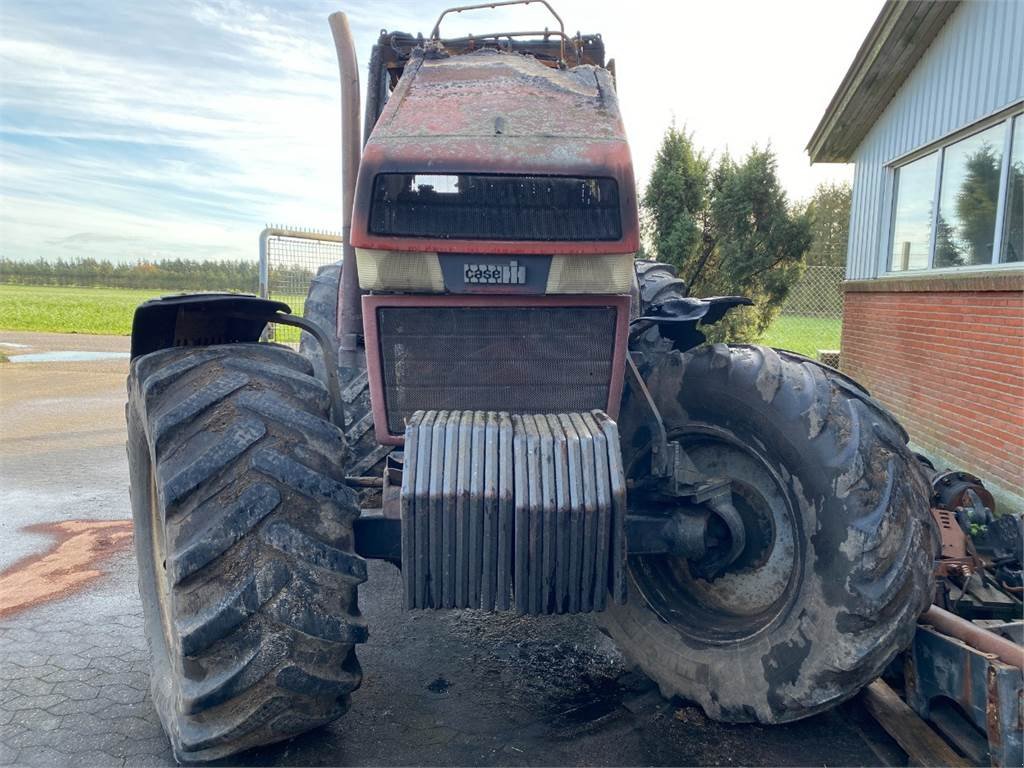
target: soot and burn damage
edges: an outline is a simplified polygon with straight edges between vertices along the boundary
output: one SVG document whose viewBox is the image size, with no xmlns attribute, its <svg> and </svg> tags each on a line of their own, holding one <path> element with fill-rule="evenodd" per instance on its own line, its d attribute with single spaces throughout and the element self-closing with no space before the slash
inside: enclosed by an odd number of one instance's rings
<svg viewBox="0 0 1024 768">
<path fill-rule="evenodd" d="M 626 142 L 612 77 L 602 68 L 584 65 L 565 70 L 548 67 L 530 56 L 489 50 L 458 56 L 440 58 L 427 54 L 409 66 L 373 131 L 372 140 L 417 136 L 423 138 L 442 136 L 465 137 L 495 136 L 495 117 L 506 118 L 501 135 L 508 137 L 588 138 Z"/>
<path fill-rule="evenodd" d="M 679 277 L 674 266 L 658 262 L 636 261 L 635 265 L 636 275 L 630 331 L 631 350 L 642 353 L 636 363 L 645 370 L 652 362 L 669 349 L 685 352 L 702 344 L 707 339 L 699 327 L 718 323 L 731 309 L 754 304 L 749 298 L 738 296 L 699 298 L 688 296 L 688 285 Z"/>
<path fill-rule="evenodd" d="M 361 164 L 353 216 L 353 244 L 358 247 L 394 250 L 422 250 L 430 247 L 431 238 L 411 238 L 372 227 L 371 210 L 379 177 L 385 174 L 480 175 L 584 179 L 615 188 L 616 226 L 598 238 L 562 239 L 538 235 L 530 239 L 438 237 L 436 250 L 499 253 L 631 253 L 639 248 L 637 200 L 632 163 L 611 75 L 602 68 L 586 65 L 556 70 L 524 54 L 486 50 L 450 57 L 419 53 L 409 64 L 368 139 Z"/>
</svg>

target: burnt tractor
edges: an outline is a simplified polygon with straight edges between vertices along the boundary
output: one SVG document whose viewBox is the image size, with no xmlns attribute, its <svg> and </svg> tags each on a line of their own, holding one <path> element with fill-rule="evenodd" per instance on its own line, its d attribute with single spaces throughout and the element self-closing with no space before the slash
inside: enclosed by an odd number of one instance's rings
<svg viewBox="0 0 1024 768">
<path fill-rule="evenodd" d="M 910 643 L 918 615 L 930 604 L 937 540 L 929 509 L 929 486 L 898 422 L 858 384 L 838 371 L 792 352 L 751 345 L 707 345 L 701 329 L 748 300 L 736 297 L 692 298 L 670 266 L 634 259 L 640 245 L 634 173 L 617 101 L 614 70 L 599 35 L 523 32 L 445 39 L 438 23 L 429 37 L 383 32 L 371 53 L 362 146 L 358 69 L 346 18 L 331 16 L 342 78 L 344 262 L 322 269 L 311 285 L 304 318 L 291 315 L 287 305 L 251 296 L 202 294 L 148 301 L 135 312 L 127 410 L 131 487 L 140 587 L 152 653 L 152 697 L 179 760 L 208 760 L 296 735 L 344 715 L 362 677 L 355 650 L 369 632 L 356 602 L 371 557 L 400 566 L 406 608 L 514 611 L 524 614 L 592 613 L 599 625 L 664 692 L 697 702 L 714 719 L 778 724 L 812 715 L 853 696 Z M 301 349 L 259 341 L 268 322 L 303 328 Z"/>
</svg>

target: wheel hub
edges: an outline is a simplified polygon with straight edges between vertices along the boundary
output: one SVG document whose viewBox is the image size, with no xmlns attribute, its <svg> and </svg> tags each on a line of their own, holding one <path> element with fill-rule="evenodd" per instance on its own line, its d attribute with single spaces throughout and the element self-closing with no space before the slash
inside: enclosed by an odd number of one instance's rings
<svg viewBox="0 0 1024 768">
<path fill-rule="evenodd" d="M 637 551 L 630 538 L 631 570 L 635 584 L 654 611 L 665 621 L 684 633 L 709 642 L 727 641 L 755 634 L 772 623 L 786 608 L 795 589 L 799 558 L 796 520 L 781 479 L 757 451 L 716 427 L 706 427 L 673 436 L 701 476 L 721 481 L 716 491 L 705 495 L 697 505 L 693 495 L 681 502 L 660 498 L 662 520 L 671 544 L 658 551 Z M 687 536 L 671 536 L 672 531 L 687 531 Z M 655 510 L 645 506 L 646 513 L 656 515 Z"/>
</svg>

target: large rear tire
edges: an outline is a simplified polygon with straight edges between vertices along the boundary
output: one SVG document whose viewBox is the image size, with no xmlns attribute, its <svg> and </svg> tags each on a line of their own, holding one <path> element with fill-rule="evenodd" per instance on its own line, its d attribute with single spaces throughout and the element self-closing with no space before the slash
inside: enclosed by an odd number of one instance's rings
<svg viewBox="0 0 1024 768">
<path fill-rule="evenodd" d="M 151 684 L 153 701 L 179 761 L 206 761 L 291 737 L 342 716 L 362 678 L 353 645 L 366 640 L 367 632 L 357 606 L 357 585 L 366 579 L 366 562 L 353 552 L 352 520 L 359 514 L 354 493 L 344 485 L 340 462 L 344 449 L 340 431 L 328 421 L 329 395 L 304 358 L 284 347 L 265 343 L 161 350 L 133 360 L 128 381 L 128 450 L 139 584 L 152 660 Z"/>
<path fill-rule="evenodd" d="M 350 449 L 345 467 L 346 475 L 382 477 L 386 456 L 392 451 L 391 447 L 381 445 L 376 441 L 368 380 L 364 355 L 359 366 L 342 368 L 339 373 L 345 412 L 345 434 Z M 337 332 L 339 289 L 342 266 L 340 262 L 322 267 L 310 284 L 303 315 L 328 331 L 333 343 L 337 346 Z M 318 342 L 303 331 L 300 342 L 300 352 L 312 361 L 316 376 L 322 381 L 327 382 L 322 352 Z M 362 493 L 364 506 L 375 506 L 380 495 L 375 489 L 364 489 Z"/>
<path fill-rule="evenodd" d="M 612 607 L 598 618 L 625 654 L 659 684 L 663 694 L 696 701 L 716 720 L 780 723 L 813 715 L 850 697 L 879 674 L 912 639 L 917 617 L 931 603 L 932 568 L 939 544 L 929 511 L 927 481 L 906 444 L 906 433 L 881 406 L 844 375 L 801 356 L 762 347 L 715 345 L 684 354 L 669 351 L 645 376 L 670 438 L 681 442 L 702 473 L 731 480 L 735 506 L 743 518 L 748 541 L 738 560 L 721 576 L 706 581 L 685 560 L 664 555 L 630 557 L 628 604 Z M 645 446 L 623 445 L 627 473 L 638 479 L 650 470 Z M 619 418 L 624 433 L 632 416 L 627 406 Z"/>
</svg>

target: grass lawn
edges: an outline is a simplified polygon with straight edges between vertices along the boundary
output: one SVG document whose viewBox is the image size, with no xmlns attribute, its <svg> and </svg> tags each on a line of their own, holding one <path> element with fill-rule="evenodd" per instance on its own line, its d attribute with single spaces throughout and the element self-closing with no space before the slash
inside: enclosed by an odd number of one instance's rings
<svg viewBox="0 0 1024 768">
<path fill-rule="evenodd" d="M 765 345 L 789 350 L 816 358 L 818 350 L 838 350 L 840 346 L 840 338 L 842 321 L 838 318 L 826 318 L 806 316 L 779 316 L 772 324 L 759 341 Z"/>
<path fill-rule="evenodd" d="M 118 335 L 130 335 L 133 314 L 137 306 L 148 299 L 176 293 L 166 289 L 132 289 L 0 285 L 0 330 Z M 299 330 L 280 325 L 277 337 L 279 341 L 298 341 Z M 273 297 L 289 304 L 294 313 L 301 314 L 305 297 Z"/>
<path fill-rule="evenodd" d="M 141 302 L 170 291 L 97 288 L 0 285 L 0 330 L 10 330 L 117 335 L 129 335 L 134 310 Z"/>
</svg>

